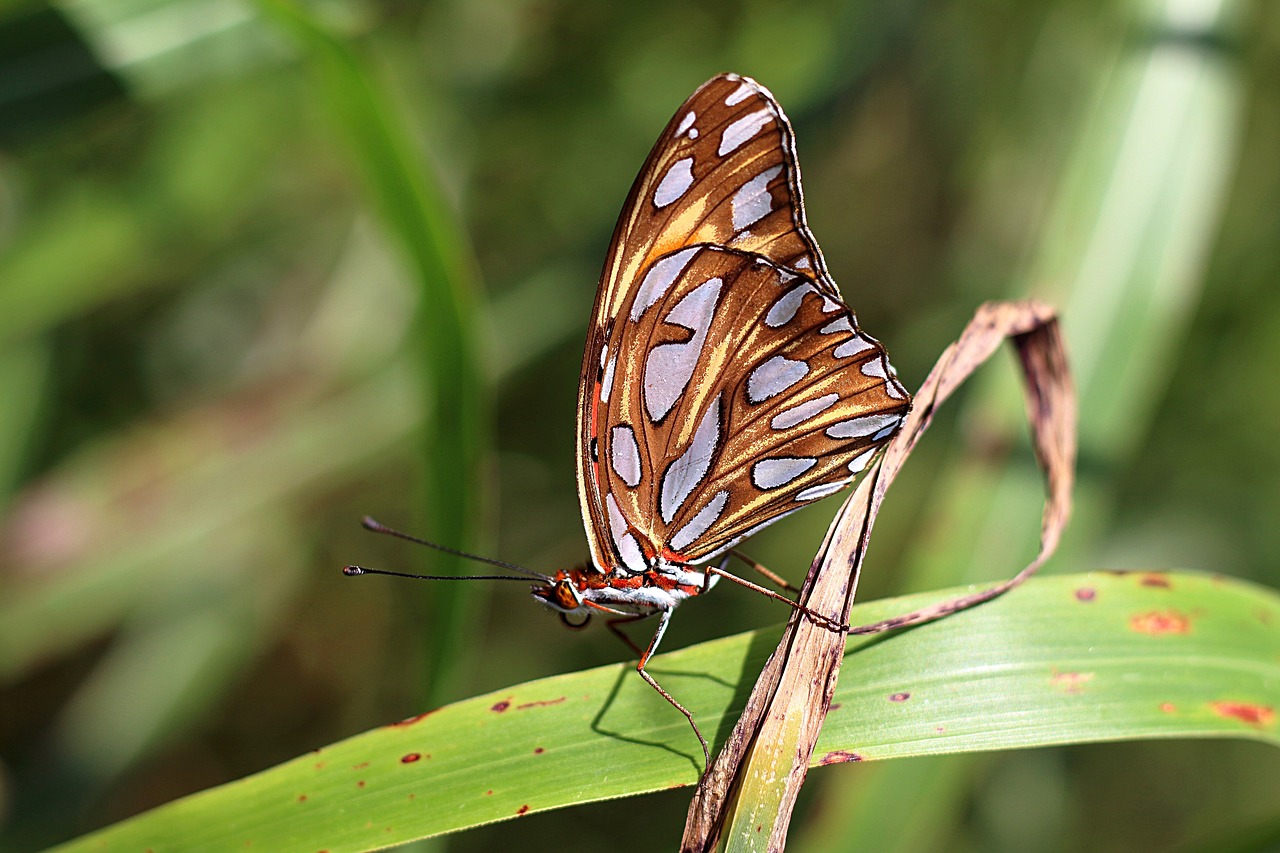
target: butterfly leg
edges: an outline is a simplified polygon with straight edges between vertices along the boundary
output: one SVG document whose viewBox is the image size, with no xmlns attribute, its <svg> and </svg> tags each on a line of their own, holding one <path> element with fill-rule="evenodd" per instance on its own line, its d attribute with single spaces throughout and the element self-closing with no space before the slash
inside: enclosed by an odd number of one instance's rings
<svg viewBox="0 0 1280 853">
<path fill-rule="evenodd" d="M 817 622 L 824 625 L 831 630 L 840 631 L 847 631 L 849 626 L 821 614 L 778 593 L 726 571 L 721 567 L 709 567 L 707 571 L 728 579 L 738 584 L 768 597 L 786 604 L 795 610 L 800 612 Z"/>
<path fill-rule="evenodd" d="M 710 759 L 708 743 L 695 722 L 692 713 L 682 705 L 649 674 L 646 669 L 647 664 L 655 652 L 664 634 L 672 614 L 672 609 L 658 610 L 660 621 L 656 631 L 647 648 L 642 651 L 616 626 L 629 622 L 638 621 L 654 614 L 648 613 L 635 616 L 611 620 L 607 624 L 612 631 L 635 649 L 640 656 L 637 668 L 639 675 L 670 704 L 685 716 L 699 741 L 704 753 L 705 766 L 709 766 Z"/>
<path fill-rule="evenodd" d="M 643 656 L 645 652 L 635 643 L 633 639 L 621 630 L 620 626 L 644 620 L 653 616 L 656 612 L 649 612 L 610 619 L 606 622 L 608 629 L 639 656 Z"/>
<path fill-rule="evenodd" d="M 759 562 L 736 550 L 731 550 L 719 568 L 726 568 L 729 557 L 735 557 L 780 588 L 793 593 L 800 592 L 799 588 L 795 587 L 783 578 L 772 571 Z"/>
</svg>

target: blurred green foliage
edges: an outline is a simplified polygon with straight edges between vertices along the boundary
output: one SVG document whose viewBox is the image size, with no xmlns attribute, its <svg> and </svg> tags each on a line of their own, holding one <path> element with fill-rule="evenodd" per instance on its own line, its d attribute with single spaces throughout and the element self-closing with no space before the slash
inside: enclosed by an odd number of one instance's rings
<svg viewBox="0 0 1280 853">
<path fill-rule="evenodd" d="M 343 580 L 343 562 L 425 569 L 434 558 L 360 532 L 364 512 L 407 527 L 441 516 L 432 495 L 459 458 L 431 458 L 432 424 L 459 422 L 431 373 L 430 274 L 394 215 L 343 111 L 358 97 L 316 70 L 316 53 L 267 6 L 228 0 L 83 0 L 7 4 L 0 13 L 0 488 L 0 848 L 32 849 L 267 766 L 439 702 L 627 656 L 606 633 L 566 634 L 517 587 L 494 589 L 441 647 L 436 589 Z M 846 296 L 912 388 L 982 299 L 1034 294 L 1062 305 L 1083 395 L 1078 517 L 1057 569 L 1193 567 L 1280 585 L 1280 397 L 1272 389 L 1280 354 L 1280 8 L 1268 2 L 1109 0 L 647 4 L 470 0 L 421 5 L 325 0 L 302 13 L 349 56 L 411 158 L 403 167 L 438 189 L 446 252 L 476 255 L 463 290 L 476 312 L 463 343 L 476 357 L 475 469 L 455 500 L 480 519 L 449 521 L 485 551 L 546 570 L 584 559 L 571 452 L 579 351 L 606 243 L 631 180 L 669 114 L 703 79 L 726 69 L 752 75 L 774 90 L 796 124 L 811 223 Z M 1273 826 L 1280 772 L 1274 752 L 1254 743 L 1114 744 L 815 770 L 789 838 L 796 849 L 1121 850 L 1242 844 Z M 994 376 L 934 432 L 889 499 L 866 570 L 863 598 L 1010 574 L 1032 549 L 1039 500 L 1009 386 Z M 487 849 L 515 838 L 531 849 L 672 848 L 687 799 L 673 792 L 500 824 L 451 840 L 456 849 Z M 776 605 L 729 589 L 681 609 L 666 640 L 672 647 L 780 620 Z M 752 556 L 798 580 L 836 507 L 833 501 L 780 523 L 751 542 Z M 619 832 L 642 808 L 648 833 Z M 438 687 L 440 659 L 458 666 Z"/>
</svg>

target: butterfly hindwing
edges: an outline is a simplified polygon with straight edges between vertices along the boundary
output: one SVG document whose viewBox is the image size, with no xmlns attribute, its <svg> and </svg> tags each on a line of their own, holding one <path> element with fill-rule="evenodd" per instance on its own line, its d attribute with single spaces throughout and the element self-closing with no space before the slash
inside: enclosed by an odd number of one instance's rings
<svg viewBox="0 0 1280 853">
<path fill-rule="evenodd" d="M 851 313 L 840 301 L 821 293 L 812 280 L 780 268 L 761 257 L 715 246 L 688 248 L 660 260 L 630 295 L 612 335 L 598 402 L 606 429 L 597 438 L 597 483 L 606 508 L 608 546 L 629 551 L 628 535 L 647 553 L 686 563 L 703 561 L 769 520 L 847 485 L 863 452 L 872 450 L 894 431 L 907 406 L 907 394 L 888 372 L 882 347 L 858 331 Z"/>
</svg>

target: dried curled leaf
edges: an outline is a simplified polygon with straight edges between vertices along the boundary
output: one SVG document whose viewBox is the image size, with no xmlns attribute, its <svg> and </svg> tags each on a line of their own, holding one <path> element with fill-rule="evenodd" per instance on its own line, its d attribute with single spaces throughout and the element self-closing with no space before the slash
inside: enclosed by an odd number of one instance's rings
<svg viewBox="0 0 1280 853">
<path fill-rule="evenodd" d="M 878 466 L 866 476 L 838 513 L 811 568 L 799 600 L 810 609 L 846 624 L 870 533 L 885 494 L 938 408 L 1005 340 L 1011 338 L 1019 354 L 1026 390 L 1026 404 L 1036 455 L 1046 477 L 1047 491 L 1038 555 L 1012 579 L 981 592 L 947 601 L 872 625 L 851 629 L 850 633 L 873 633 L 925 622 L 997 597 L 1031 576 L 1055 550 L 1070 513 L 1076 449 L 1076 402 L 1060 330 L 1053 309 L 1036 301 L 988 303 L 981 306 L 958 340 L 947 348 L 915 396 L 915 405 L 897 436 L 890 442 Z M 790 817 L 835 687 L 845 648 L 845 636 L 797 613 L 790 621 L 778 647 L 766 665 L 729 740 L 700 783 L 690 807 L 682 849 L 688 851 L 710 850 L 740 827 L 749 827 L 758 838 L 762 827 L 769 827 L 767 850 L 783 849 Z"/>
</svg>

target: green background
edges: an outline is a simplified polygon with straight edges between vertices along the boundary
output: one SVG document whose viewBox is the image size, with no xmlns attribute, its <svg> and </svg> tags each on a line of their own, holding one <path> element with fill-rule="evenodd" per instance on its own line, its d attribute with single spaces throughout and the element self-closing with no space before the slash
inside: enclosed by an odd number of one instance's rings
<svg viewBox="0 0 1280 853">
<path fill-rule="evenodd" d="M 1262 2 L 957 2 L 638 4 L 519 2 L 257 4 L 224 0 L 6 4 L 0 14 L 0 848 L 35 849 L 449 701 L 628 656 L 603 629 L 568 634 L 517 585 L 446 587 L 342 577 L 342 563 L 457 573 L 465 568 L 360 531 L 361 514 L 546 571 L 585 559 L 573 472 L 573 415 L 581 342 L 612 223 L 650 144 L 680 102 L 709 75 L 731 69 L 770 86 L 795 123 L 811 225 L 848 300 L 912 388 L 982 300 L 1033 295 L 1060 305 L 1080 384 L 1082 445 L 1077 517 L 1053 570 L 1189 567 L 1280 585 L 1276 367 L 1280 366 L 1280 7 Z M 1280 764 L 1259 742 L 1159 742 L 843 765 L 814 770 L 790 832 L 791 849 L 1053 850 L 1218 849 L 1276 829 Z M 941 420 L 888 498 L 860 591 L 862 599 L 1010 575 L 1033 554 L 1040 500 L 1008 364 L 997 361 Z M 447 840 L 450 849 L 669 849 L 677 840 L 689 794 L 675 791 L 500 823 Z M 664 645 L 674 648 L 779 621 L 778 605 L 725 586 L 677 612 Z M 789 578 L 800 580 L 837 502 L 828 501 L 752 539 L 750 554 Z"/>
</svg>

